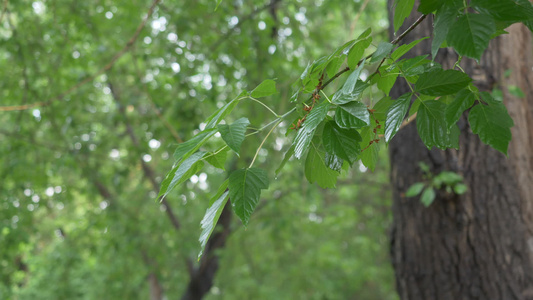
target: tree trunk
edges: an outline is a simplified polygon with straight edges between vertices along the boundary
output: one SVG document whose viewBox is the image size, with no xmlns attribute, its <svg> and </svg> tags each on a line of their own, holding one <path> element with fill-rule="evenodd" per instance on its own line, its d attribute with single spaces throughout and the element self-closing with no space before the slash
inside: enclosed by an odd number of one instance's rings
<svg viewBox="0 0 533 300">
<path fill-rule="evenodd" d="M 524 26 L 514 25 L 507 30 L 511 33 L 494 39 L 479 64 L 471 60 L 463 60 L 462 66 L 474 79 L 481 91 L 489 91 L 496 87 L 504 91 L 504 102 L 516 124 L 512 129 L 513 139 L 509 148 L 509 158 L 482 143 L 470 129 L 464 115 L 460 123 L 460 150 L 428 150 L 418 136 L 414 122 L 401 130 L 390 144 L 391 178 L 393 189 L 393 226 L 391 234 L 391 256 L 396 275 L 397 289 L 401 299 L 523 299 L 533 299 L 533 89 L 531 33 Z M 418 161 L 429 165 L 433 174 L 448 170 L 462 174 L 469 191 L 460 196 L 439 191 L 433 204 L 426 209 L 420 202 L 418 197 L 408 198 L 403 195 L 412 183 L 423 181 L 423 173 L 418 166 Z M 431 21 L 429 17 L 403 41 L 407 43 L 432 32 Z M 451 49 L 440 49 L 436 59 L 446 68 L 451 68 L 457 57 Z M 390 93 L 393 99 L 410 90 L 402 78 Z M 430 41 L 426 40 L 418 45 L 412 56 L 430 53 Z M 506 91 L 511 84 L 520 87 L 525 94 L 523 98 L 514 97 Z M 407 19 L 406 25 L 412 24 L 418 15 Z M 504 76 L 505 70 L 511 70 L 511 76 Z"/>
<path fill-rule="evenodd" d="M 213 285 L 214 278 L 219 266 L 219 257 L 216 251 L 223 248 L 231 231 L 230 225 L 231 225 L 232 212 L 231 210 L 230 201 L 228 201 L 221 214 L 214 232 L 207 243 L 202 257 L 199 264 L 196 268 L 191 267 L 189 271 L 190 273 L 190 280 L 185 292 L 180 300 L 200 300 L 207 294 Z"/>
</svg>

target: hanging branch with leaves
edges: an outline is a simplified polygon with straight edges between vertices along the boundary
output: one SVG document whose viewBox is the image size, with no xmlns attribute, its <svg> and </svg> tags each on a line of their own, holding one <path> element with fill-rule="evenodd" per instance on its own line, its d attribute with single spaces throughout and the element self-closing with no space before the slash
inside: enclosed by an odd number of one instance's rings
<svg viewBox="0 0 533 300">
<path fill-rule="evenodd" d="M 162 183 L 159 195 L 162 200 L 174 188 L 201 170 L 206 162 L 223 170 L 229 149 L 238 154 L 245 137 L 269 130 L 259 146 L 249 167 L 232 172 L 213 197 L 201 223 L 202 229 L 200 240 L 202 250 L 214 229 L 226 202 L 230 200 L 234 211 L 246 227 L 259 201 L 262 190 L 269 188 L 269 174 L 264 170 L 254 166 L 259 151 L 280 123 L 294 113 L 298 114 L 286 134 L 294 136 L 292 144 L 276 172 L 277 175 L 291 156 L 303 161 L 307 180 L 324 188 L 334 188 L 339 174 L 359 161 L 371 170 L 375 168 L 380 146 L 389 143 L 403 126 L 416 118 L 416 125 L 420 138 L 429 149 L 436 147 L 440 149 L 459 148 L 459 132 L 457 123 L 464 111 L 469 110 L 468 120 L 473 131 L 485 143 L 506 155 L 513 123 L 503 103 L 497 100 L 488 92 L 479 91 L 469 76 L 456 64 L 453 69 L 445 70 L 426 55 L 410 58 L 402 57 L 426 37 L 398 47 L 404 37 L 430 15 L 435 16 L 431 55 L 434 59 L 441 45 L 453 47 L 460 57 L 469 57 L 479 61 L 490 40 L 505 32 L 505 27 L 520 22 L 533 29 L 533 7 L 528 0 L 505 0 L 441 1 L 421 0 L 417 10 L 423 15 L 391 42 L 380 42 L 376 47 L 372 43 L 371 31 L 367 30 L 355 39 L 344 44 L 332 53 L 309 64 L 295 84 L 296 89 L 290 101 L 295 106 L 286 113 L 278 114 L 260 99 L 277 93 L 275 81 L 266 80 L 250 92 L 244 91 L 205 120 L 205 129 L 189 140 L 176 147 L 174 166 Z M 247 134 L 251 122 L 246 118 L 241 118 L 230 124 L 220 124 L 239 103 L 246 100 L 258 103 L 274 115 L 275 120 Z M 395 7 L 394 27 L 397 31 L 414 9 L 414 0 L 398 0 Z M 370 107 L 361 101 L 364 92 L 374 86 L 387 95 Z M 409 83 L 410 91 L 394 100 L 387 96 L 398 77 Z M 344 73 L 350 73 L 341 88 L 330 94 L 324 89 L 332 82 L 341 78 Z M 216 149 L 204 149 L 205 145 L 218 132 L 226 144 Z M 362 69 L 374 67 L 374 72 L 362 79 Z M 408 195 L 417 195 L 425 185 L 421 183 Z M 427 191 L 439 186 L 434 184 Z"/>
</svg>

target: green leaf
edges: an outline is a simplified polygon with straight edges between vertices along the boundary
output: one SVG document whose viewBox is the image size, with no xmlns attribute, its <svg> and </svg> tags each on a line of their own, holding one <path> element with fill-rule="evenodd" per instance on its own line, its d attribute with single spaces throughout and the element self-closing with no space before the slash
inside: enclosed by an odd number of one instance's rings
<svg viewBox="0 0 533 300">
<path fill-rule="evenodd" d="M 342 94 L 347 95 L 349 95 L 354 94 L 354 90 L 359 79 L 360 74 L 364 66 L 365 62 L 366 61 L 363 61 L 356 70 L 353 71 L 347 79 L 342 88 L 341 89 Z"/>
<path fill-rule="evenodd" d="M 275 175 L 277 176 L 283 168 L 285 165 L 294 154 L 295 150 L 295 144 L 292 144 L 285 154 L 283 159 L 279 166 L 275 171 Z"/>
<path fill-rule="evenodd" d="M 258 98 L 269 96 L 274 94 L 277 93 L 275 82 L 274 80 L 268 79 L 266 80 L 265 80 L 261 83 L 250 93 L 251 97 Z"/>
<path fill-rule="evenodd" d="M 463 177 L 461 175 L 454 172 L 448 171 L 444 171 L 440 173 L 432 180 L 434 185 L 439 187 L 443 184 L 448 185 L 452 185 L 463 181 Z"/>
<path fill-rule="evenodd" d="M 370 28 L 368 28 L 362 33 L 358 36 L 356 40 L 360 40 L 365 39 L 370 36 L 371 32 L 372 32 L 372 28 L 368 27 Z"/>
<path fill-rule="evenodd" d="M 237 97 L 232 100 L 219 109 L 209 117 L 206 121 L 207 122 L 206 129 L 210 129 L 213 128 L 218 125 L 218 123 L 226 117 L 236 106 L 240 101 L 241 98 L 245 95 L 246 95 L 246 92 L 241 92 L 241 94 Z"/>
<path fill-rule="evenodd" d="M 317 183 L 320 187 L 325 188 L 334 188 L 336 184 L 337 179 L 339 172 L 333 170 L 327 167 L 324 160 L 324 155 L 319 152 L 314 143 L 311 143 L 305 163 L 305 175 L 307 179 L 310 183 Z"/>
<path fill-rule="evenodd" d="M 218 191 L 215 195 L 210 201 L 210 207 L 206 211 L 202 220 L 200 224 L 202 229 L 199 240 L 201 247 L 198 257 L 198 261 L 200 259 L 205 249 L 206 244 L 215 228 L 218 221 L 223 210 L 225 205 L 229 198 L 229 192 L 227 189 L 228 183 L 228 179 L 219 187 Z"/>
<path fill-rule="evenodd" d="M 413 197 L 419 195 L 422 191 L 422 190 L 425 186 L 425 184 L 421 182 L 417 182 L 409 187 L 405 194 L 406 197 Z"/>
<path fill-rule="evenodd" d="M 207 129 L 199 133 L 195 136 L 189 140 L 178 145 L 174 153 L 174 157 L 177 161 L 185 159 L 195 152 L 212 136 L 217 132 L 216 128 L 210 128 L 212 129 Z"/>
<path fill-rule="evenodd" d="M 305 84 L 305 81 L 308 79 L 310 70 L 312 65 L 311 63 L 308 63 L 307 67 L 304 70 L 300 76 L 300 80 L 302 81 L 302 84 Z"/>
<path fill-rule="evenodd" d="M 323 140 L 323 144 L 326 152 L 333 154 L 347 161 L 351 164 L 356 161 L 361 151 L 359 143 L 361 141 L 361 137 L 358 131 L 354 129 L 343 129 L 333 122 L 330 121 L 325 124 L 322 136 Z"/>
<path fill-rule="evenodd" d="M 417 129 L 420 137 L 429 150 L 434 146 L 443 150 L 449 148 L 459 148 L 459 131 L 456 125 L 450 128 L 449 130 L 446 122 L 444 113 L 446 108 L 445 104 L 439 101 L 433 100 L 421 102 L 416 120 Z"/>
<path fill-rule="evenodd" d="M 328 57 L 326 56 L 324 56 L 320 58 L 316 60 L 315 60 L 311 66 L 310 73 L 312 75 L 319 75 L 323 70 L 328 62 Z"/>
<path fill-rule="evenodd" d="M 294 102 L 298 101 L 298 98 L 301 91 L 301 89 L 298 90 L 292 95 L 290 99 L 289 98 L 290 103 L 294 103 Z"/>
<path fill-rule="evenodd" d="M 408 59 L 401 62 L 401 69 L 404 76 L 407 77 L 414 76 L 422 74 L 426 70 L 425 66 L 431 63 L 431 61 L 426 59 L 427 55 L 423 55 Z"/>
<path fill-rule="evenodd" d="M 416 84 L 416 91 L 422 94 L 437 96 L 441 96 L 456 93 L 468 85 L 473 80 L 468 75 L 460 71 L 454 70 L 443 70 L 439 68 L 421 74 Z"/>
<path fill-rule="evenodd" d="M 378 158 L 380 146 L 379 143 L 375 142 L 369 143 L 375 139 L 376 139 L 376 135 L 374 134 L 372 126 L 369 126 L 362 129 L 361 132 L 362 141 L 360 143 L 360 147 L 363 149 L 360 155 L 361 163 L 372 171 L 376 170 L 375 169 Z"/>
<path fill-rule="evenodd" d="M 468 189 L 467 185 L 460 183 L 461 184 L 456 184 L 453 188 L 455 193 L 459 195 L 466 193 L 467 189 Z"/>
<path fill-rule="evenodd" d="M 494 20 L 491 16 L 484 14 L 474 14 L 468 13 L 458 18 L 458 20 L 453 23 L 449 30 L 447 37 L 448 45 L 454 48 L 459 55 L 473 58 L 479 61 L 489 42 L 492 35 L 496 30 Z"/>
<path fill-rule="evenodd" d="M 301 158 L 308 147 L 312 139 L 314 134 L 317 127 L 325 118 L 329 109 L 330 105 L 328 101 L 325 101 L 314 107 L 312 111 L 310 112 L 302 126 L 298 131 L 293 143 L 295 146 L 294 154 L 297 159 Z"/>
<path fill-rule="evenodd" d="M 417 112 L 419 108 L 422 101 L 421 99 L 417 97 L 411 106 L 408 113 L 408 117 L 410 117 L 415 113 Z"/>
<path fill-rule="evenodd" d="M 431 174 L 430 172 L 430 168 L 429 165 L 421 161 L 418 164 L 420 169 L 425 173 L 427 174 Z"/>
<path fill-rule="evenodd" d="M 507 151 L 509 143 L 512 137 L 510 128 L 514 125 L 513 121 L 509 115 L 504 105 L 500 103 L 492 103 L 488 105 L 480 104 L 476 105 L 470 110 L 468 119 L 472 130 L 475 134 L 478 134 L 481 140 L 486 144 L 507 155 Z"/>
<path fill-rule="evenodd" d="M 520 89 L 520 87 L 513 85 L 509 85 L 508 88 L 508 92 L 515 97 L 519 98 L 523 98 L 525 97 L 525 93 Z"/>
<path fill-rule="evenodd" d="M 230 148 L 238 154 L 242 143 L 244 141 L 246 129 L 250 123 L 248 119 L 243 117 L 237 120 L 230 125 L 222 124 L 224 125 L 218 125 L 218 130 L 220 133 L 222 138 Z"/>
<path fill-rule="evenodd" d="M 399 74 L 397 73 L 387 73 L 382 76 L 382 74 L 377 74 L 378 78 L 379 77 L 377 80 L 377 87 L 382 91 L 388 96 L 393 86 L 396 81 Z"/>
<path fill-rule="evenodd" d="M 362 81 L 358 81 L 355 85 L 351 93 L 347 94 L 345 92 L 344 94 L 342 89 L 336 92 L 333 96 L 331 100 L 333 104 L 340 105 L 359 100 L 362 96 L 364 90 L 370 86 L 368 83 Z"/>
<path fill-rule="evenodd" d="M 354 44 L 355 40 L 350 40 L 341 46 L 336 49 L 327 59 L 328 63 L 329 62 L 336 56 L 344 52 L 345 49 Z"/>
<path fill-rule="evenodd" d="M 410 14 L 414 6 L 414 0 L 396 0 L 395 2 L 396 4 L 394 12 L 394 21 L 393 19 L 394 31 L 396 32 L 398 31 L 405 20 Z"/>
<path fill-rule="evenodd" d="M 457 12 L 456 10 L 447 6 L 445 6 L 440 9 L 436 13 L 434 25 L 433 38 L 431 48 L 431 52 L 433 60 L 434 60 L 440 47 L 446 39 L 449 29 L 451 25 L 455 20 Z"/>
<path fill-rule="evenodd" d="M 503 92 L 501 89 L 495 88 L 491 91 L 493 92 L 487 97 L 482 97 L 482 98 L 486 103 L 501 102 L 503 101 Z M 487 92 L 484 92 L 480 94 L 483 96 Z"/>
<path fill-rule="evenodd" d="M 351 69 L 355 69 L 360 60 L 363 58 L 364 53 L 367 48 L 371 45 L 372 39 L 371 37 L 364 39 L 356 42 L 351 48 L 348 53 L 347 60 L 348 67 Z"/>
<path fill-rule="evenodd" d="M 269 183 L 268 177 L 265 170 L 257 168 L 253 168 L 245 169 L 247 168 L 233 171 L 229 178 L 229 196 L 234 211 L 241 220 L 245 227 L 247 225 L 251 215 L 255 209 L 259 201 L 262 188 L 263 189 L 268 189 Z"/>
<path fill-rule="evenodd" d="M 348 129 L 349 128 L 360 128 L 365 126 L 370 125 L 370 115 L 368 109 L 366 105 L 362 103 L 357 101 L 353 101 L 346 104 L 340 105 L 336 108 L 335 120 L 340 127 Z"/>
<path fill-rule="evenodd" d="M 492 0 L 472 0 L 471 3 L 472 7 L 481 12 L 491 15 L 495 19 L 499 21 L 510 22 L 514 23 L 517 22 L 524 22 L 533 19 L 533 8 L 532 4 L 528 1 L 523 1 L 501 0 L 496 1 Z"/>
<path fill-rule="evenodd" d="M 344 160 L 337 156 L 337 155 L 327 152 L 325 154 L 325 162 L 326 166 L 332 170 L 339 172 L 341 171 L 343 164 Z"/>
<path fill-rule="evenodd" d="M 387 117 L 385 125 L 385 139 L 387 143 L 391 140 L 398 131 L 408 110 L 412 94 L 410 93 L 406 93 L 393 102 L 389 108 L 387 112 Z"/>
<path fill-rule="evenodd" d="M 379 44 L 375 52 L 373 53 L 372 58 L 370 63 L 374 63 L 380 61 L 390 53 L 394 47 L 394 45 L 390 43 L 381 41 Z"/>
<path fill-rule="evenodd" d="M 217 0 L 216 7 L 215 8 L 215 12 L 217 10 L 222 1 L 223 0 Z"/>
<path fill-rule="evenodd" d="M 338 72 L 338 71 L 344 62 L 345 58 L 343 55 L 342 55 L 332 59 L 328 64 L 326 68 L 326 73 L 330 79 L 331 78 Z"/>
<path fill-rule="evenodd" d="M 420 200 L 424 205 L 425 207 L 429 207 L 433 202 L 435 198 L 436 194 L 434 189 L 430 187 L 427 187 L 423 192 L 421 196 Z"/>
<path fill-rule="evenodd" d="M 391 99 L 391 98 L 387 96 L 388 97 L 384 97 L 381 99 L 376 103 L 374 105 L 372 108 L 374 111 L 373 115 L 375 119 L 379 122 L 384 124 L 387 118 L 387 113 L 390 107 L 390 106 L 396 101 Z"/>
<path fill-rule="evenodd" d="M 335 112 L 335 121 L 339 127 L 347 129 L 352 128 L 360 128 L 364 126 L 364 124 L 359 120 L 344 110 L 339 107 L 338 106 Z"/>
<path fill-rule="evenodd" d="M 450 128 L 456 124 L 459 120 L 464 111 L 471 107 L 474 103 L 476 99 L 476 95 L 467 89 L 463 89 L 458 93 L 454 99 L 450 104 L 446 106 L 445 114 L 446 120 L 447 125 L 448 123 L 448 128 Z"/>
<path fill-rule="evenodd" d="M 422 38 L 421 38 L 411 42 L 412 43 L 402 45 L 397 48 L 391 55 L 391 59 L 395 61 L 402 57 L 404 55 L 414 47 L 422 41 L 428 38 L 429 37 L 424 37 Z"/>
<path fill-rule="evenodd" d="M 429 14 L 440 8 L 444 3 L 444 1 L 442 0 L 421 0 L 420 3 L 420 4 L 417 10 L 422 13 L 425 14 Z"/>
<path fill-rule="evenodd" d="M 162 183 L 158 198 L 161 197 L 161 200 L 165 198 L 167 194 L 171 191 L 178 185 L 184 182 L 189 179 L 192 175 L 196 173 L 204 166 L 204 162 L 199 160 L 205 155 L 205 152 L 196 152 L 184 160 L 173 168 L 166 176 Z"/>
<path fill-rule="evenodd" d="M 223 149 L 219 149 L 217 152 L 213 153 L 208 153 L 205 157 L 204 159 L 210 164 L 214 167 L 220 169 L 225 170 L 225 164 L 227 160 L 227 154 L 229 150 L 229 148 L 225 146 Z"/>
</svg>

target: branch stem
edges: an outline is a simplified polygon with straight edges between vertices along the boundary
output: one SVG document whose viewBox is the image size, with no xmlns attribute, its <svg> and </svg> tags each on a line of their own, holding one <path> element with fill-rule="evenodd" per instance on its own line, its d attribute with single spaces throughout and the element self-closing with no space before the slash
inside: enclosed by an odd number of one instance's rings
<svg viewBox="0 0 533 300">
<path fill-rule="evenodd" d="M 390 43 L 394 45 L 395 45 L 399 43 L 403 38 L 420 24 L 420 23 L 428 16 L 424 14 L 419 17 L 414 23 L 401 34 Z M 336 73 L 336 74 L 329 79 L 323 84 L 315 90 L 314 94 L 317 94 L 327 86 L 341 75 L 345 73 L 351 69 L 349 67 L 345 67 L 345 68 Z M 359 61 L 356 66 L 358 66 L 364 61 L 372 57 L 374 53 L 368 55 L 360 60 Z M 313 97 L 312 95 L 306 102 L 311 100 Z"/>
<path fill-rule="evenodd" d="M 280 116 L 280 115 L 276 113 L 268 106 L 262 102 L 257 99 L 256 99 L 252 97 L 247 97 L 247 98 L 260 104 L 268 110 L 277 118 L 281 117 Z"/>
<path fill-rule="evenodd" d="M 250 169 L 253 165 L 261 149 L 265 142 L 268 138 L 270 135 L 274 130 L 282 121 L 281 119 L 278 119 L 277 123 L 272 127 L 261 143 L 258 148 L 253 158 L 251 163 L 250 163 L 249 167 Z"/>
</svg>

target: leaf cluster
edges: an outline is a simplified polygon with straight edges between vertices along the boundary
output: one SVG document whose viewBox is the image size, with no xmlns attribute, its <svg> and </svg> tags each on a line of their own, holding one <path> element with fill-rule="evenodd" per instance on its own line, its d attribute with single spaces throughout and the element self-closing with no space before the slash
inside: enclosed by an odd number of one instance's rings
<svg viewBox="0 0 533 300">
<path fill-rule="evenodd" d="M 420 161 L 419 165 L 424 174 L 425 181 L 415 183 L 409 187 L 405 194 L 406 197 L 414 197 L 421 194 L 420 201 L 427 207 L 431 205 L 434 201 L 436 196 L 436 190 L 443 189 L 448 193 L 454 193 L 458 195 L 464 194 L 467 190 L 467 186 L 463 182 L 463 177 L 455 172 L 448 171 L 444 171 L 436 175 L 431 172 L 428 165 L 427 165 Z"/>
<path fill-rule="evenodd" d="M 285 118 L 294 112 L 298 114 L 287 134 L 294 134 L 294 140 L 276 173 L 280 171 L 291 157 L 302 160 L 307 180 L 324 188 L 334 188 L 339 175 L 359 161 L 371 170 L 375 167 L 380 146 L 389 143 L 403 126 L 416 119 L 416 127 L 422 141 L 429 149 L 436 147 L 440 149 L 459 148 L 460 131 L 457 124 L 464 112 L 469 111 L 468 120 L 473 131 L 485 143 L 506 155 L 513 123 L 503 103 L 487 92 L 477 90 L 471 77 L 460 68 L 459 63 L 463 55 L 479 61 L 490 40 L 505 32 L 505 28 L 514 23 L 521 22 L 529 26 L 533 16 L 533 6 L 527 0 L 506 0 L 500 1 L 474 0 L 469 3 L 457 0 L 438 1 L 422 0 L 416 10 L 424 14 L 395 40 L 374 45 L 370 30 L 365 31 L 355 39 L 347 42 L 328 55 L 309 63 L 293 86 L 295 91 L 289 100 L 295 107 L 282 115 L 276 114 L 264 103 L 256 99 L 276 94 L 276 81 L 266 80 L 251 92 L 245 92 L 222 107 L 206 120 L 206 129 L 176 149 L 176 163 L 164 181 L 159 196 L 164 197 L 175 186 L 199 170 L 205 161 L 222 170 L 227 147 L 238 154 L 250 122 L 244 117 L 229 125 L 219 124 L 243 99 L 250 99 L 261 104 L 274 114 L 275 120 L 251 134 L 259 133 L 274 124 L 259 147 L 258 152 L 268 137 Z M 231 201 L 233 210 L 246 226 L 260 198 L 261 190 L 269 188 L 268 172 L 253 166 L 255 157 L 249 167 L 232 172 L 227 180 L 227 191 L 223 188 L 215 195 L 203 221 L 202 246 L 206 242 L 226 201 Z M 417 183 L 410 188 L 407 194 L 413 196 L 422 193 L 422 202 L 427 206 L 434 200 L 436 188 L 452 189 L 458 194 L 465 193 L 460 177 L 448 172 L 433 177 L 428 175 L 428 183 Z M 430 60 L 429 54 L 411 58 L 402 57 L 428 36 L 398 47 L 399 42 L 430 13 L 435 17 Z M 414 0 L 398 0 L 395 4 L 394 27 L 396 31 L 401 28 L 405 19 L 414 12 Z M 435 60 L 439 47 L 453 47 L 460 57 L 453 69 L 443 69 Z M 200 147 L 218 132 L 227 145 L 213 152 L 199 151 Z M 411 90 L 394 100 L 389 97 L 390 89 L 400 77 L 408 83 Z M 363 94 L 375 88 L 385 96 L 374 104 L 363 102 Z M 331 92 L 325 88 L 344 74 L 348 74 L 343 86 Z"/>
</svg>

